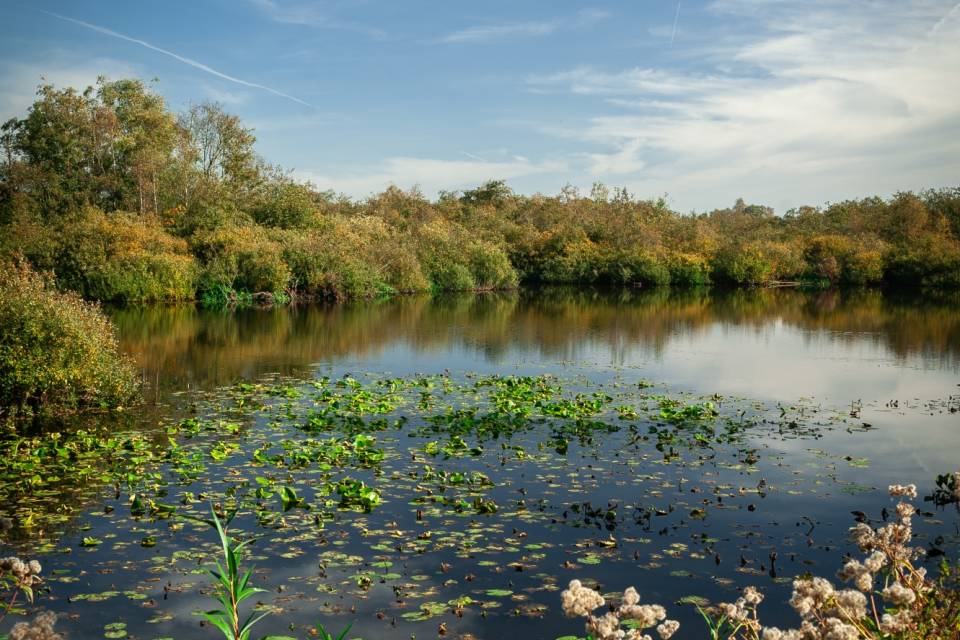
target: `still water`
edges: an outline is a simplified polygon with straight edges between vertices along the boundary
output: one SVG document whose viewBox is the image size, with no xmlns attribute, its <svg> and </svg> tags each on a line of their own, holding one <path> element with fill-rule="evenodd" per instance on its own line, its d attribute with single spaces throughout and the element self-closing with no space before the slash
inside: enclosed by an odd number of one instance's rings
<svg viewBox="0 0 960 640">
<path fill-rule="evenodd" d="M 614 398 L 601 419 L 616 426 L 598 437 L 570 437 L 569 448 L 556 446 L 558 428 L 545 422 L 501 440 L 476 442 L 476 455 L 427 455 L 431 442 L 445 439 L 416 429 L 425 422 L 411 406 L 403 426 L 376 434 L 387 455 L 377 470 L 347 470 L 382 491 L 385 503 L 369 514 L 344 512 L 319 532 L 310 513 L 295 509 L 267 527 L 242 512 L 235 526 L 260 537 L 253 547 L 263 606 L 275 608 L 257 633 L 306 637 L 306 626 L 321 621 L 331 630 L 353 622 L 352 636 L 368 638 L 552 638 L 583 633 L 582 624 L 559 613 L 559 591 L 572 577 L 591 582 L 607 593 L 635 585 L 646 603 L 662 603 L 683 625 L 677 638 L 704 637 L 693 606 L 673 604 L 686 595 L 731 602 L 743 586 L 754 584 L 768 595 L 761 609 L 768 624 L 796 624 L 787 605 L 790 578 L 808 571 L 832 578 L 844 555 L 855 551 L 844 537 L 856 510 L 875 520 L 890 502 L 883 489 L 892 482 L 917 483 L 922 495 L 931 492 L 935 475 L 960 469 L 960 296 L 918 298 L 875 291 L 604 292 L 559 290 L 431 297 L 262 310 L 214 311 L 185 306 L 112 309 L 123 349 L 135 357 L 147 382 L 147 403 L 127 418 L 146 430 L 188 415 L 242 420 L 236 452 L 184 486 L 162 490 L 168 503 L 182 493 L 225 496 L 242 480 L 269 474 L 250 455 L 282 442 L 295 449 L 308 413 L 309 381 L 350 375 L 372 390 L 383 379 L 439 374 L 456 383 L 493 375 L 552 376 L 567 388 Z M 192 638 L 217 637 L 197 616 L 210 583 L 202 569 L 213 558 L 209 532 L 127 517 L 129 496 L 106 486 L 85 495 L 67 526 L 42 540 L 19 540 L 17 552 L 38 554 L 52 580 L 40 604 L 71 616 L 62 625 L 76 638 L 91 637 Z M 730 443 L 665 452 L 647 430 L 657 419 L 616 420 L 613 405 L 647 406 L 636 394 L 649 386 L 653 393 L 717 403 L 724 413 L 756 424 Z M 436 507 L 424 465 L 440 473 L 483 474 L 492 484 L 480 494 L 500 506 L 493 515 Z M 241 380 L 278 382 L 298 390 L 296 399 L 238 419 L 214 393 Z M 956 509 L 925 506 L 917 543 L 956 555 L 960 519 Z M 290 470 L 275 475 L 313 501 L 321 491 L 314 476 Z M 92 549 L 79 544 L 88 535 L 108 541 Z M 785 434 L 786 421 L 801 425 Z M 147 535 L 155 544 L 137 545 Z"/>
</svg>

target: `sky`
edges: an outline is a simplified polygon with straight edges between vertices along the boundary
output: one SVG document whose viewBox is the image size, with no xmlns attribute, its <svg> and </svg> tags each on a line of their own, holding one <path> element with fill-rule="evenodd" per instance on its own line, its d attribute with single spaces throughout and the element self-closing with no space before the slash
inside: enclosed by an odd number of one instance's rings
<svg viewBox="0 0 960 640">
<path fill-rule="evenodd" d="M 0 0 L 0 119 L 24 115 L 40 82 L 83 88 L 100 76 L 149 80 L 175 112 L 211 99 L 255 129 L 259 154 L 319 187 L 362 198 L 393 184 L 406 189 L 417 185 L 425 195 L 474 187 L 489 179 L 504 179 L 518 192 L 556 194 L 567 183 L 587 194 L 596 180 L 643 198 L 665 197 L 679 211 L 703 211 L 731 205 L 739 197 L 783 211 L 804 204 L 817 205 L 855 197 L 960 185 L 960 2 L 933 0 L 615 0 L 595 2 L 504 0 L 349 0 L 33 1 L 21 3 Z"/>
</svg>

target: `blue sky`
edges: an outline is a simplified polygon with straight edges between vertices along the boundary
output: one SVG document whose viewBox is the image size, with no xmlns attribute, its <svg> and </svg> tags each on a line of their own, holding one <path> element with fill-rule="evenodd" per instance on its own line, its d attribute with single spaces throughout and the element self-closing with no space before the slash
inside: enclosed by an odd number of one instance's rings
<svg viewBox="0 0 960 640">
<path fill-rule="evenodd" d="M 506 179 L 518 192 L 555 194 L 568 182 L 587 192 L 594 180 L 625 187 L 642 198 L 662 196 L 682 212 L 728 205 L 740 196 L 778 209 L 865 195 L 960 184 L 960 3 L 936 0 L 827 1 L 823 0 L 645 0 L 594 2 L 338 0 L 232 0 L 145 2 L 40 0 L 28 4 L 4 3 L 0 39 L 0 119 L 23 114 L 41 77 L 59 85 L 86 86 L 98 76 L 157 78 L 156 88 L 176 111 L 203 100 L 217 100 L 256 129 L 260 154 L 320 187 L 362 197 L 394 183 L 406 189 L 417 184 L 428 197 L 443 189 L 468 188 L 490 178 Z"/>
</svg>

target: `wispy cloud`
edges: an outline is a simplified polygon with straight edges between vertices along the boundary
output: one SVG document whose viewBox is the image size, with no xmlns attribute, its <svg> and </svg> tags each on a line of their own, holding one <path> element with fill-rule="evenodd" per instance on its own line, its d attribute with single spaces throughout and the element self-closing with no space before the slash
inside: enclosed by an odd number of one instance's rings
<svg viewBox="0 0 960 640">
<path fill-rule="evenodd" d="M 298 25 L 327 29 L 333 29 L 351 31 L 364 34 L 374 38 L 382 38 L 386 36 L 386 32 L 381 29 L 357 22 L 342 20 L 331 16 L 315 3 L 307 2 L 294 2 L 278 0 L 249 0 L 251 4 L 261 10 L 272 20 L 278 23 Z"/>
<path fill-rule="evenodd" d="M 466 43 L 485 42 L 514 37 L 535 37 L 547 35 L 563 29 L 572 29 L 585 27 L 607 19 L 610 15 L 607 11 L 595 9 L 586 9 L 569 18 L 538 21 L 518 22 L 475 26 L 453 32 L 439 39 L 443 43 Z"/>
<path fill-rule="evenodd" d="M 293 174 L 301 179 L 308 180 L 321 188 L 330 188 L 357 197 L 364 197 L 392 185 L 407 188 L 418 185 L 425 193 L 430 194 L 445 190 L 473 187 L 489 179 L 514 179 L 532 175 L 562 172 L 568 168 L 565 162 L 556 160 L 534 162 L 522 156 L 515 156 L 496 161 L 485 161 L 473 156 L 468 160 L 453 160 L 407 157 L 388 158 L 380 167 L 368 172 L 329 174 L 307 171 L 295 170 Z"/>
<path fill-rule="evenodd" d="M 736 46 L 725 43 L 708 53 L 709 66 L 700 68 L 640 67 L 611 71 L 585 66 L 527 79 L 530 90 L 595 96 L 592 116 L 562 126 L 542 126 L 546 133 L 597 146 L 598 152 L 585 155 L 587 173 L 629 177 L 635 189 L 643 192 L 706 193 L 716 201 L 718 193 L 765 198 L 780 206 L 809 199 L 813 192 L 833 197 L 955 183 L 960 167 L 960 12 L 954 2 L 888 0 L 881 2 L 830 2 L 826 0 L 782 0 L 774 4 L 748 0 L 718 0 L 710 8 L 722 18 L 744 20 Z"/>
<path fill-rule="evenodd" d="M 282 98 L 313 108 L 311 104 L 301 99 L 268 86 L 238 78 L 219 71 L 205 64 L 154 45 L 146 41 L 123 34 L 104 27 L 49 11 L 39 10 L 43 13 L 64 21 L 69 22 L 108 36 L 136 44 L 174 59 L 180 62 L 230 82 L 252 88 L 263 90 Z"/>
</svg>

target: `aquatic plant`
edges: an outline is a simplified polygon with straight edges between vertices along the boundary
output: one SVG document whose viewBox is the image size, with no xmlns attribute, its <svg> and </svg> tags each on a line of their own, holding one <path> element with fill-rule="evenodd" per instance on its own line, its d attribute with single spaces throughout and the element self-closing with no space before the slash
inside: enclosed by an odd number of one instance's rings
<svg viewBox="0 0 960 640">
<path fill-rule="evenodd" d="M 852 540 L 866 556 L 863 560 L 849 559 L 837 574 L 842 581 L 854 583 L 855 589 L 842 589 L 823 577 L 800 577 L 794 580 L 790 604 L 801 618 L 801 627 L 784 630 L 762 624 L 758 610 L 764 596 L 753 586 L 745 587 L 742 596 L 732 603 L 720 603 L 714 606 L 695 604 L 707 626 L 710 640 L 858 640 L 955 638 L 960 630 L 960 592 L 955 585 L 928 577 L 927 570 L 913 562 L 924 553 L 922 549 L 912 546 L 912 518 L 917 509 L 909 502 L 903 499 L 895 506 L 896 520 L 877 528 L 860 521 L 850 531 Z M 606 604 L 599 592 L 583 586 L 579 580 L 573 580 L 562 594 L 563 610 L 569 617 L 587 617 L 586 630 L 594 640 L 638 640 L 651 638 L 639 633 L 666 618 L 666 609 L 659 605 L 637 605 L 639 598 L 632 586 L 625 591 L 622 604 L 597 617 L 593 612 Z M 888 487 L 891 497 L 916 499 L 916 485 L 896 485 Z M 676 629 L 664 623 L 656 628 L 662 638 L 668 637 Z M 955 579 L 950 566 L 944 566 L 949 579 Z M 632 622 L 634 627 L 626 630 L 621 627 L 624 622 Z M 882 579 L 882 588 L 876 585 L 877 578 Z"/>
<path fill-rule="evenodd" d="M 235 515 L 236 511 L 226 514 L 222 519 L 211 506 L 211 519 L 203 521 L 217 531 L 222 552 L 222 558 L 217 560 L 215 569 L 210 570 L 210 574 L 215 578 L 218 584 L 218 593 L 214 597 L 222 608 L 204 612 L 204 617 L 220 631 L 227 640 L 248 640 L 255 624 L 268 615 L 269 611 L 258 614 L 254 611 L 243 619 L 240 611 L 241 603 L 264 590 L 250 585 L 253 569 L 241 570 L 243 550 L 250 541 L 236 542 L 228 533 L 227 528 Z"/>
</svg>

